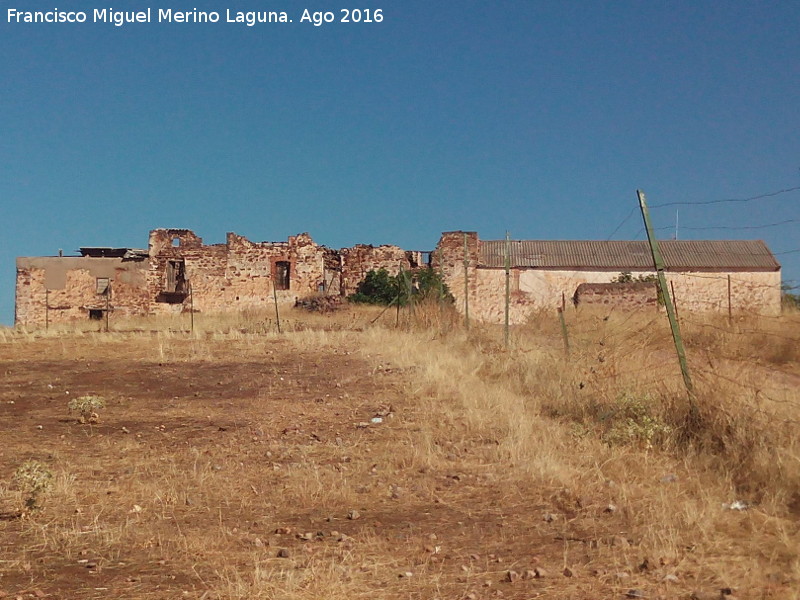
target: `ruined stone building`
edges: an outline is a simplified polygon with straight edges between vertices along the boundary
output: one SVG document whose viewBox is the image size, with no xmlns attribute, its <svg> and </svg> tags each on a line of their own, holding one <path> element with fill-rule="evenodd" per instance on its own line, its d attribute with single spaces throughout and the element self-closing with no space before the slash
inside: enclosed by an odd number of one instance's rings
<svg viewBox="0 0 800 600">
<path fill-rule="evenodd" d="M 16 324 L 33 327 L 73 320 L 153 315 L 192 311 L 206 313 L 236 311 L 269 307 L 275 298 L 284 305 L 314 294 L 350 295 L 370 270 L 384 268 L 393 274 L 430 265 L 442 272 L 459 310 L 464 310 L 465 282 L 472 316 L 486 322 L 502 322 L 504 317 L 506 241 L 480 240 L 476 232 L 444 232 L 429 261 L 423 262 L 423 253 L 406 251 L 396 246 L 357 246 L 336 250 L 316 244 L 307 233 L 292 236 L 285 242 L 254 242 L 230 232 L 225 243 L 207 245 L 189 229 L 157 229 L 150 232 L 148 249 L 81 247 L 79 256 L 17 258 Z M 564 306 L 612 305 L 621 308 L 646 307 L 659 308 L 655 284 L 638 280 L 654 271 L 647 241 L 517 241 L 509 242 L 511 322 L 523 323 L 533 311 Z M 667 277 L 680 311 L 748 312 L 775 315 L 781 311 L 781 267 L 763 241 L 660 241 Z M 624 273 L 630 273 L 631 284 L 610 283 Z"/>
<path fill-rule="evenodd" d="M 521 324 L 534 311 L 568 305 L 610 305 L 628 308 L 646 306 L 658 307 L 656 284 L 635 281 L 654 272 L 653 262 L 647 241 L 562 241 L 514 240 L 509 243 L 510 281 L 510 321 Z M 781 267 L 763 241 L 700 241 L 668 240 L 659 242 L 666 268 L 665 274 L 680 310 L 692 311 L 738 312 L 745 311 L 769 315 L 779 314 L 781 309 Z M 466 280 L 470 314 L 483 322 L 502 322 L 504 318 L 506 240 L 480 240 L 476 232 L 444 232 L 432 256 L 433 266 L 442 268 L 448 286 L 456 298 L 456 306 L 463 311 Z M 633 283 L 623 285 L 609 283 L 624 273 L 630 273 Z"/>
<path fill-rule="evenodd" d="M 376 247 L 363 245 L 337 250 L 316 244 L 307 233 L 292 236 L 285 242 L 254 242 L 230 232 L 224 244 L 204 245 L 202 239 L 188 229 L 157 229 L 150 232 L 148 249 L 86 247 L 80 248 L 80 256 L 24 257 L 17 259 L 16 301 L 15 322 L 20 325 L 35 327 L 53 323 L 85 319 L 103 319 L 109 310 L 115 318 L 185 312 L 223 312 L 266 307 L 277 297 L 279 303 L 293 303 L 299 298 L 319 293 L 341 295 L 351 294 L 369 270 L 383 268 L 392 273 L 417 267 L 421 258 L 419 252 L 407 252 L 396 246 L 385 245 Z"/>
</svg>

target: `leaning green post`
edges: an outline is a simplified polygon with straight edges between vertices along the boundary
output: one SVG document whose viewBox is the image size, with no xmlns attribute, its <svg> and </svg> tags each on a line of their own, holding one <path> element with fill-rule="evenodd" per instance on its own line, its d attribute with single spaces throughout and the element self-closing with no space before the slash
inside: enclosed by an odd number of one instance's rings
<svg viewBox="0 0 800 600">
<path fill-rule="evenodd" d="M 639 202 L 657 275 L 659 287 L 666 309 L 685 387 L 689 393 L 692 409 L 694 409 L 693 384 L 690 376 L 681 334 L 674 307 L 664 274 L 665 267 L 657 240 L 654 234 L 644 192 L 637 189 Z"/>
</svg>

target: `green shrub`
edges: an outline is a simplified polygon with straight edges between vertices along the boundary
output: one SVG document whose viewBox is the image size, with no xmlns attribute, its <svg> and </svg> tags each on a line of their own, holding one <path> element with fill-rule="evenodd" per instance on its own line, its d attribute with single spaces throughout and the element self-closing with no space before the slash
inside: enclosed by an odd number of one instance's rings
<svg viewBox="0 0 800 600">
<path fill-rule="evenodd" d="M 416 302 L 425 299 L 440 299 L 453 303 L 453 298 L 446 284 L 442 279 L 440 273 L 431 268 L 426 268 L 415 271 L 403 271 L 394 276 L 390 275 L 386 269 L 370 270 L 357 288 L 355 293 L 348 297 L 349 302 L 382 305 L 398 304 L 404 306 L 408 304 L 410 297 Z"/>
</svg>

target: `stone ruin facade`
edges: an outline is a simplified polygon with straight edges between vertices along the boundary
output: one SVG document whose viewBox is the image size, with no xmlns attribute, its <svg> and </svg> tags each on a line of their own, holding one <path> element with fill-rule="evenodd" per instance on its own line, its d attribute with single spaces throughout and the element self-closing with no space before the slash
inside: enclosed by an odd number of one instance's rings
<svg viewBox="0 0 800 600">
<path fill-rule="evenodd" d="M 189 229 L 157 229 L 150 232 L 148 249 L 86 247 L 80 249 L 81 256 L 25 257 L 17 258 L 16 302 L 15 323 L 27 327 L 41 327 L 56 323 L 86 319 L 105 319 L 110 312 L 115 318 L 179 313 L 191 311 L 207 313 L 263 308 L 271 305 L 275 298 L 282 304 L 293 304 L 299 299 L 318 294 L 344 296 L 351 294 L 370 270 L 384 268 L 394 275 L 401 269 L 413 269 L 420 265 L 422 253 L 406 251 L 393 245 L 372 246 L 363 245 L 337 250 L 316 244 L 307 233 L 289 237 L 286 242 L 254 242 L 234 233 L 228 233 L 226 243 L 207 245 Z"/>
<path fill-rule="evenodd" d="M 654 285 L 612 283 L 625 271 L 635 280 L 653 272 L 652 259 L 644 241 L 614 241 L 514 240 L 480 240 L 476 232 L 453 231 L 443 233 L 435 250 L 429 253 L 407 251 L 393 245 L 360 245 L 336 250 L 316 244 L 307 233 L 289 237 L 286 242 L 254 242 L 230 232 L 225 243 L 208 245 L 188 229 L 157 229 L 150 232 L 148 249 L 81 247 L 81 256 L 17 258 L 16 324 L 31 328 L 67 321 L 168 314 L 192 311 L 206 313 L 239 311 L 269 307 L 274 300 L 286 305 L 315 296 L 341 297 L 352 294 L 369 271 L 385 268 L 390 274 L 430 266 L 440 271 L 462 312 L 468 299 L 470 314 L 479 321 L 501 323 L 505 313 L 505 253 L 509 257 L 510 322 L 523 324 L 534 311 L 611 305 L 627 310 L 646 308 L 660 310 Z M 779 314 L 781 310 L 781 267 L 764 243 L 757 240 L 703 241 L 661 241 L 666 267 L 665 275 L 679 310 Z"/>
</svg>

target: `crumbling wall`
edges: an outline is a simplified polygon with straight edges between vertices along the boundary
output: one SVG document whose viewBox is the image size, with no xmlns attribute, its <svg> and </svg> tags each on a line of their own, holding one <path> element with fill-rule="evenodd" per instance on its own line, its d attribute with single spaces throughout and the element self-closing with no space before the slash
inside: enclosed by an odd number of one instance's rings
<svg viewBox="0 0 800 600">
<path fill-rule="evenodd" d="M 372 270 L 386 269 L 389 274 L 394 275 L 398 273 L 400 269 L 409 270 L 414 267 L 415 253 L 409 253 L 397 246 L 391 245 L 374 246 L 362 244 L 340 250 L 341 262 L 341 293 L 346 296 L 355 292 L 358 285 L 365 277 L 368 272 Z"/>
<path fill-rule="evenodd" d="M 279 303 L 294 303 L 297 299 L 322 291 L 327 278 L 327 287 L 339 291 L 339 262 L 337 253 L 315 243 L 307 233 L 289 237 L 287 242 L 253 242 L 241 235 L 228 232 L 225 244 L 204 245 L 201 239 L 188 230 L 165 230 L 151 231 L 150 248 L 149 294 L 155 299 L 151 312 L 176 312 L 186 310 L 191 306 L 196 312 L 218 312 L 263 308 L 273 303 L 273 282 L 281 282 L 278 271 L 288 266 L 288 289 L 283 289 L 280 283 L 275 292 Z M 169 261 L 182 261 L 185 265 L 185 276 L 192 293 L 184 297 L 164 292 Z"/>
<path fill-rule="evenodd" d="M 88 319 L 90 310 L 105 312 L 107 305 L 113 316 L 137 316 L 147 314 L 149 302 L 146 287 L 146 262 L 139 260 L 127 260 L 119 258 L 68 257 L 25 257 L 17 259 L 16 324 L 28 327 L 38 327 L 67 321 Z M 98 293 L 98 279 L 109 280 L 108 296 L 104 293 Z"/>
<path fill-rule="evenodd" d="M 460 311 L 464 312 L 465 278 L 469 293 L 470 313 L 480 299 L 478 274 L 479 244 L 477 232 L 452 231 L 443 233 L 431 257 L 431 266 L 442 273 L 450 291 L 455 299 L 455 305 Z"/>
<path fill-rule="evenodd" d="M 273 300 L 273 281 L 280 282 L 279 273 L 280 263 L 288 264 L 289 272 L 288 289 L 280 289 L 280 283 L 275 291 L 279 303 L 294 302 L 299 298 L 318 292 L 324 281 L 325 249 L 315 243 L 307 233 L 289 237 L 288 242 L 252 242 L 241 236 L 234 234 L 228 234 L 228 267 L 226 273 L 229 288 L 227 292 L 227 304 L 239 308 L 250 308 L 263 307 Z"/>
</svg>

